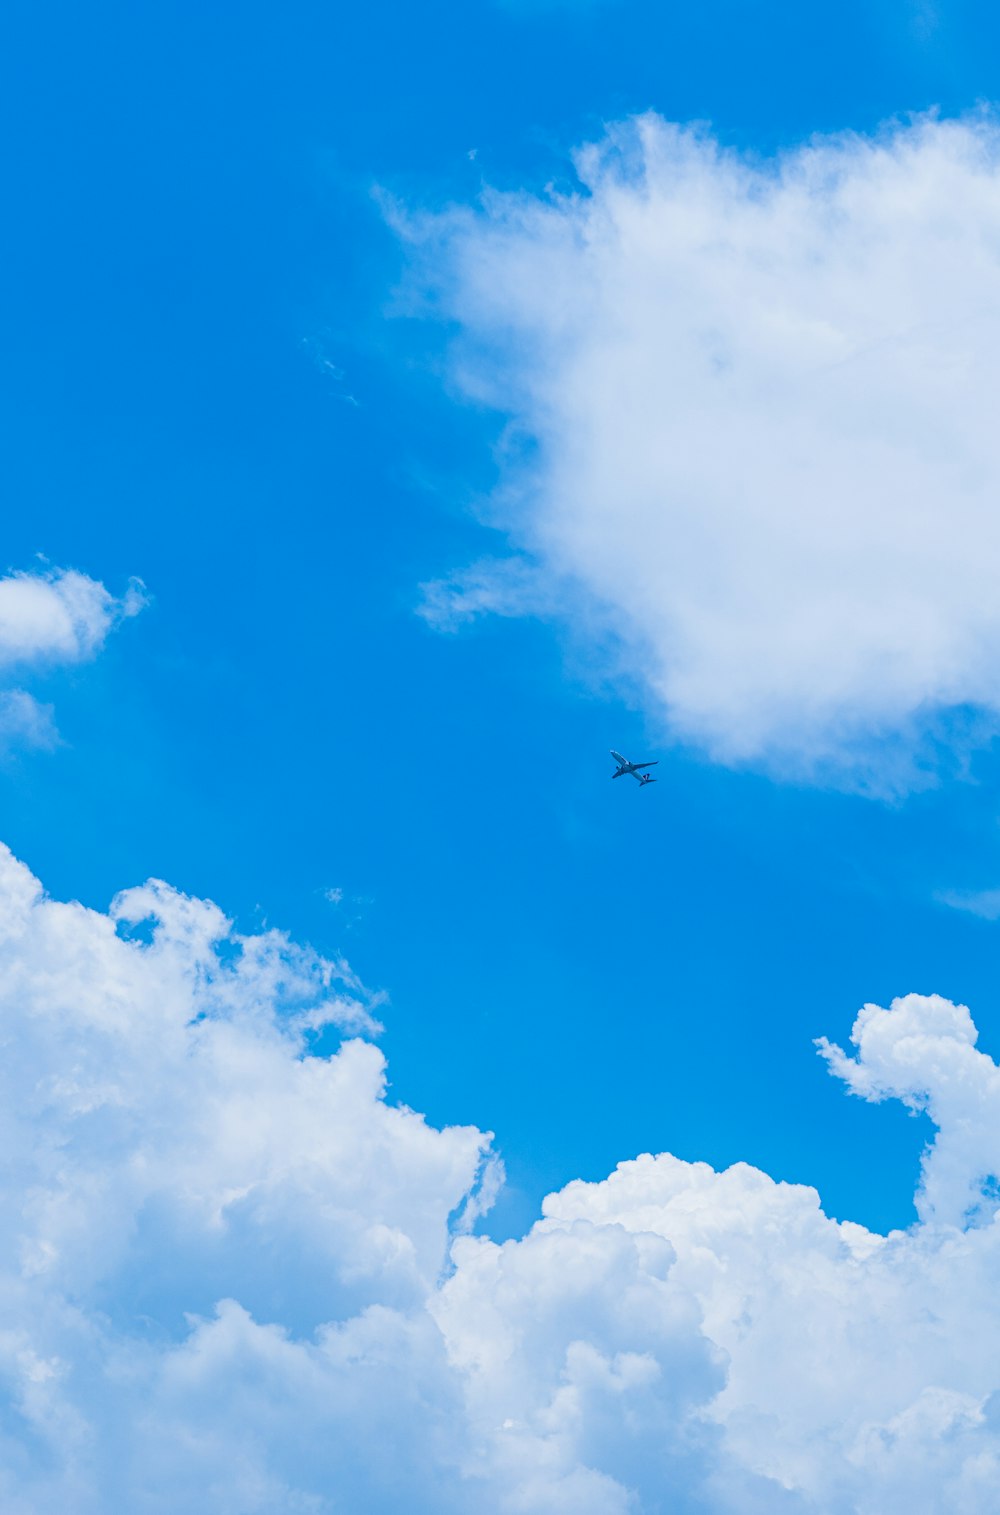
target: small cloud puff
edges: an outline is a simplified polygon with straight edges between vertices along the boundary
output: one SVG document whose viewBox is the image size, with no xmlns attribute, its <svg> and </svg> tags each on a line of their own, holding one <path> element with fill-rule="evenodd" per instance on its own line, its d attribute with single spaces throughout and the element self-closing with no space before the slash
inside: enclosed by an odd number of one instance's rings
<svg viewBox="0 0 1000 1515">
<path fill-rule="evenodd" d="M 132 578 L 124 595 L 117 599 L 100 583 L 75 570 L 52 569 L 34 573 L 17 572 L 0 579 L 0 668 L 24 671 L 87 661 L 97 655 L 110 631 L 124 620 L 136 616 L 149 602 L 142 580 Z M 40 704 L 33 695 L 19 687 L 0 692 L 0 748 L 27 747 L 52 749 L 59 741 L 51 706 Z"/>
<path fill-rule="evenodd" d="M 0 661 L 8 665 L 45 662 L 66 663 L 87 660 L 99 651 L 109 631 L 122 621 L 137 614 L 149 601 L 142 581 L 133 578 L 124 596 L 116 599 L 102 584 L 75 570 L 53 570 L 41 573 L 13 573 L 0 580 Z"/>
<path fill-rule="evenodd" d="M 899 1515 L 944 1509 L 993 1515 L 1000 1466 L 1000 1219 L 1000 1070 L 978 1047 L 969 1011 L 944 999 L 915 995 L 859 1013 L 849 1053 L 823 1042 L 832 1071 L 864 1099 L 896 1098 L 928 1114 L 939 1130 L 925 1156 L 916 1226 L 884 1237 L 826 1217 L 815 1192 L 738 1164 L 722 1173 L 663 1154 L 624 1162 L 602 1183 L 577 1181 L 545 1200 L 543 1217 L 526 1236 L 500 1244 L 468 1234 L 502 1178 L 487 1134 L 469 1126 L 438 1129 L 387 1096 L 383 1054 L 357 1031 L 371 1029 L 371 1000 L 345 963 L 329 963 L 275 931 L 236 936 L 221 910 L 155 881 L 120 894 L 106 914 L 49 899 L 28 871 L 0 848 L 0 1121 L 0 1414 L 4 1440 L 3 1507 L 39 1515 L 121 1509 L 344 1512 L 433 1515 L 654 1515 L 711 1510 L 714 1515 Z M 321 1020 L 341 1033 L 333 1053 L 311 1056 L 310 1030 Z"/>
</svg>

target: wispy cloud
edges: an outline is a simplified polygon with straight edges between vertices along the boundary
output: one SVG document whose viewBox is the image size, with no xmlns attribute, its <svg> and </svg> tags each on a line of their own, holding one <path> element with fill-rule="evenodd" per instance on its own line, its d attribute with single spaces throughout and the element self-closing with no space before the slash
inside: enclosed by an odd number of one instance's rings
<svg viewBox="0 0 1000 1515">
<path fill-rule="evenodd" d="M 549 579 L 529 560 L 518 556 L 480 561 L 448 577 L 422 584 L 418 613 L 435 629 L 444 632 L 454 632 L 485 614 L 515 617 L 527 615 L 543 615 L 555 609 L 555 594 Z"/>
<path fill-rule="evenodd" d="M 970 913 L 990 921 L 1000 919 L 1000 888 L 975 891 L 963 891 L 953 890 L 939 891 L 935 896 L 937 901 L 952 908 Z"/>
<path fill-rule="evenodd" d="M 331 385 L 333 393 L 337 399 L 357 408 L 361 404 L 348 387 L 345 370 L 328 355 L 326 343 L 322 337 L 303 338 L 303 345 L 310 354 L 316 368 Z"/>
<path fill-rule="evenodd" d="M 41 703 L 26 691 L 17 688 L 0 691 L 0 752 L 5 753 L 19 748 L 52 750 L 60 744 L 52 706 Z"/>
</svg>

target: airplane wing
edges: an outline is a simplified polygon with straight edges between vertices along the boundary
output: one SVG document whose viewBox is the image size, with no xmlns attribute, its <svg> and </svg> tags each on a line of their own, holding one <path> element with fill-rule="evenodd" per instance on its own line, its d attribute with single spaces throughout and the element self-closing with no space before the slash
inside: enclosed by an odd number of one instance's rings
<svg viewBox="0 0 1000 1515">
<path fill-rule="evenodd" d="M 644 769 L 658 764 L 658 760 L 652 760 L 647 762 L 630 765 L 635 770 Z"/>
</svg>

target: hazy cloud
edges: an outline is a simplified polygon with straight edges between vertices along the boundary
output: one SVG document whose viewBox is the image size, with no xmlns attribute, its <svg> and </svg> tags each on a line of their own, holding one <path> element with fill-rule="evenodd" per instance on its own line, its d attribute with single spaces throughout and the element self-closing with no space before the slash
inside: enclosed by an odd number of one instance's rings
<svg viewBox="0 0 1000 1515">
<path fill-rule="evenodd" d="M 0 754 L 18 748 L 53 749 L 60 743 L 51 705 L 40 703 L 29 693 L 21 689 L 0 690 Z"/>
<path fill-rule="evenodd" d="M 1000 889 L 987 889 L 976 891 L 960 891 L 952 890 L 939 892 L 936 896 L 938 902 L 980 917 L 990 921 L 1000 918 Z"/>
</svg>

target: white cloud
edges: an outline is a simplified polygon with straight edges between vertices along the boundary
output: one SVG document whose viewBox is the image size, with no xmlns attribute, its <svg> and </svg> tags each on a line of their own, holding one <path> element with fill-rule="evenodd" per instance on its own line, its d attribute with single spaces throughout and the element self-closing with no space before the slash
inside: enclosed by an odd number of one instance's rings
<svg viewBox="0 0 1000 1515">
<path fill-rule="evenodd" d="M 145 591 L 139 580 L 133 580 L 125 596 L 116 600 L 102 584 L 75 570 L 55 570 L 43 573 L 13 573 L 0 580 L 0 661 L 7 664 L 41 662 L 70 663 L 88 659 L 99 651 L 109 631 L 122 619 L 134 616 L 146 603 Z"/>
<path fill-rule="evenodd" d="M 412 1383 L 393 1387 L 406 1342 L 438 1337 L 422 1306 L 445 1265 L 448 1239 L 479 1192 L 489 1139 L 470 1127 L 433 1131 L 418 1114 L 386 1104 L 384 1058 L 356 1033 L 372 1029 L 370 1001 L 345 965 L 326 962 L 276 932 L 234 938 L 220 910 L 155 882 L 120 895 L 107 915 L 46 899 L 25 868 L 0 853 L 0 1432 L 0 1502 L 5 1510 L 196 1510 L 304 1510 L 332 1508 L 332 1479 L 374 1454 L 371 1437 L 355 1448 L 350 1416 L 377 1421 L 429 1388 L 433 1353 L 426 1351 Z M 419 1420 L 401 1429 L 369 1479 L 401 1492 L 412 1442 L 428 1429 Z M 348 1038 L 331 1058 L 307 1056 L 313 1031 L 337 1027 Z M 340 1435 L 337 1447 L 309 1448 L 310 1437 Z"/>
<path fill-rule="evenodd" d="M 142 581 L 133 578 L 124 596 L 116 599 L 102 584 L 77 571 L 57 569 L 36 573 L 13 573 L 0 579 L 0 669 L 26 669 L 82 662 L 98 654 L 109 632 L 120 622 L 137 614 L 148 602 Z M 31 693 L 18 687 L 0 691 L 0 751 L 16 747 L 54 748 L 59 740 L 51 705 L 40 703 Z"/>
<path fill-rule="evenodd" d="M 866 1006 L 855 1024 L 856 1060 L 823 1043 L 834 1071 L 868 1100 L 893 1096 L 929 1113 L 941 1130 L 925 1157 L 918 1226 L 883 1238 L 825 1217 L 813 1190 L 777 1183 L 741 1164 L 721 1174 L 665 1156 L 626 1163 L 602 1184 L 575 1183 L 546 1202 L 546 1218 L 534 1235 L 565 1235 L 581 1223 L 669 1241 L 677 1256 L 669 1276 L 675 1288 L 688 1288 L 701 1309 L 704 1333 L 728 1362 L 726 1386 L 707 1408 L 708 1418 L 722 1430 L 726 1457 L 796 1494 L 788 1508 L 859 1515 L 892 1515 L 899 1510 L 988 1512 L 1000 1467 L 1000 1312 L 994 1300 L 1000 1245 L 995 1179 L 1000 1123 L 1000 1069 L 977 1049 L 969 1011 L 937 997 L 909 995 L 887 1010 Z"/>
<path fill-rule="evenodd" d="M 906 788 L 953 747 L 968 748 L 996 729 L 1000 711 L 1000 436 L 992 401 L 1000 382 L 1000 131 L 991 119 L 900 125 L 871 140 L 851 135 L 816 141 L 768 163 L 724 151 L 706 134 L 647 117 L 611 131 L 575 158 L 582 189 L 572 195 L 489 195 L 479 207 L 401 221 L 433 309 L 457 324 L 454 372 L 468 395 L 509 415 L 495 515 L 517 547 L 543 566 L 563 615 L 617 631 L 622 674 L 641 683 L 671 732 L 718 758 L 881 789 Z M 473 576 L 471 611 L 491 602 L 480 575 Z"/>
<path fill-rule="evenodd" d="M 940 1132 L 933 1147 L 925 1156 L 918 1210 L 925 1222 L 962 1228 L 984 1215 L 991 1221 L 1000 1195 L 995 1192 L 1000 1172 L 1000 1072 L 993 1060 L 976 1049 L 978 1034 L 968 1009 L 938 997 L 911 994 L 894 1002 L 891 1013 L 869 1004 L 858 1015 L 851 1038 L 859 1053 L 852 1059 L 822 1037 L 818 1044 L 831 1067 L 851 1091 L 873 1101 L 896 1097 L 913 1110 L 926 1110 Z"/>
<path fill-rule="evenodd" d="M 0 850 L 0 1505 L 12 1515 L 103 1515 L 107 1511 L 289 1515 L 469 1515 L 781 1515 L 991 1515 L 1000 1468 L 1000 1239 L 995 1176 L 1000 1168 L 1000 1069 L 979 1049 L 966 1008 L 916 995 L 858 1015 L 851 1056 L 823 1043 L 833 1071 L 863 1099 L 899 1098 L 940 1128 L 925 1157 L 917 1225 L 884 1238 L 825 1217 L 816 1194 L 739 1164 L 723 1173 L 662 1154 L 624 1163 L 604 1183 L 573 1183 L 544 1202 L 544 1217 L 524 1238 L 499 1245 L 463 1233 L 498 1178 L 486 1136 L 472 1128 L 436 1129 L 386 1097 L 384 1058 L 367 1039 L 372 1003 L 345 964 L 329 964 L 276 932 L 236 937 L 218 909 L 155 883 L 121 894 L 107 914 L 47 899 L 26 869 Z M 313 1027 L 338 1026 L 346 1038 L 331 1056 L 308 1055 Z"/>
</svg>

